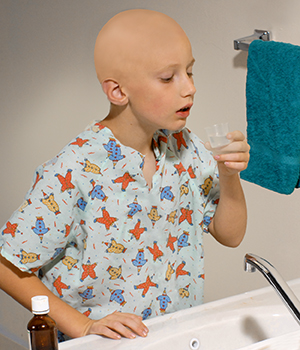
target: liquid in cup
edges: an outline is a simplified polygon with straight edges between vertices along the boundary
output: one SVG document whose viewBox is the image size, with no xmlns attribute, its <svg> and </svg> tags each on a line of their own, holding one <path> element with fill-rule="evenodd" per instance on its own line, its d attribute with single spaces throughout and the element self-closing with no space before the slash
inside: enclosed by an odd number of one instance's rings
<svg viewBox="0 0 300 350">
<path fill-rule="evenodd" d="M 226 136 L 229 131 L 228 123 L 222 123 L 220 124 L 216 124 L 210 127 L 206 127 L 205 130 L 207 134 L 209 141 L 214 152 L 217 151 L 219 152 L 221 148 L 229 144 L 231 142 L 230 141 Z"/>
</svg>

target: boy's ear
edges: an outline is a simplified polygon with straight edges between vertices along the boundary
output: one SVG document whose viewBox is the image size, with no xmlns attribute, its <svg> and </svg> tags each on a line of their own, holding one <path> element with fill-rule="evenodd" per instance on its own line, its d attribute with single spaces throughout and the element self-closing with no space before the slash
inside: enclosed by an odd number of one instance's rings
<svg viewBox="0 0 300 350">
<path fill-rule="evenodd" d="M 102 88 L 104 92 L 107 96 L 109 101 L 113 104 L 121 106 L 125 105 L 128 101 L 128 97 L 127 96 L 123 91 L 119 84 L 116 81 L 108 79 L 102 82 Z"/>
</svg>

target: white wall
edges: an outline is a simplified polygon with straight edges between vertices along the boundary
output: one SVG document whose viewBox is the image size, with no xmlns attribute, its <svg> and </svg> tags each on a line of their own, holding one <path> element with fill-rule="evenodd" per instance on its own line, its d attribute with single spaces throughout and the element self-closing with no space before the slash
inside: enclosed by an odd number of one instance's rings
<svg viewBox="0 0 300 350">
<path fill-rule="evenodd" d="M 245 87 L 247 53 L 233 50 L 233 40 L 253 33 L 254 29 L 266 29 L 272 32 L 274 40 L 300 45 L 300 26 L 299 22 L 300 4 L 299 0 L 242 0 L 139 0 L 66 0 L 62 1 L 16 0 L 8 0 L 0 2 L 0 45 L 1 49 L 0 92 L 1 97 L 0 110 L 0 162 L 1 166 L 0 181 L 0 227 L 21 203 L 30 183 L 35 167 L 54 156 L 65 144 L 85 127 L 91 120 L 104 118 L 108 110 L 108 105 L 95 76 L 93 64 L 93 48 L 96 36 L 102 25 L 117 12 L 132 8 L 148 8 L 166 13 L 179 22 L 188 34 L 193 45 L 196 64 L 194 72 L 197 91 L 195 104 L 188 125 L 201 137 L 205 137 L 203 127 L 219 121 L 229 121 L 232 129 L 246 130 Z M 257 253 L 270 260 L 287 280 L 299 277 L 300 221 L 300 190 L 296 190 L 291 196 L 280 195 L 243 181 L 248 204 L 249 220 L 246 238 L 239 248 L 231 249 L 220 246 L 209 236 L 205 238 L 206 272 L 206 302 L 263 286 L 267 283 L 257 274 L 250 275 L 243 272 L 243 257 L 246 252 Z M 2 292 L 0 303 L 2 327 L 6 327 L 25 337 L 24 329 L 30 314 L 25 312 Z M 21 315 L 17 324 L 13 321 L 17 313 Z M 13 316 L 9 324 L 7 315 L 10 311 Z"/>
</svg>

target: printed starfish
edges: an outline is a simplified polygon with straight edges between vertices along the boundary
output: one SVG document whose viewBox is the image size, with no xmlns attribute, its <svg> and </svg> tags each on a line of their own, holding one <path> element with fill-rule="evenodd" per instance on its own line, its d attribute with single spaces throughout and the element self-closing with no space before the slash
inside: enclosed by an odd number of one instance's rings
<svg viewBox="0 0 300 350">
<path fill-rule="evenodd" d="M 186 170 L 181 162 L 179 164 L 175 164 L 174 166 L 177 170 L 179 174 L 179 177 L 183 172 L 187 171 Z"/>
<path fill-rule="evenodd" d="M 37 172 L 36 171 L 36 176 L 35 181 L 32 188 L 34 191 L 34 189 L 39 181 L 44 178 L 42 177 L 44 176 L 39 176 L 41 175 Z"/>
<path fill-rule="evenodd" d="M 160 161 L 156 160 L 156 171 L 158 171 L 160 166 L 159 162 Z M 163 168 L 164 170 L 164 165 Z M 161 174 L 162 176 L 162 173 Z"/>
<path fill-rule="evenodd" d="M 94 124 L 94 127 L 98 128 L 100 130 L 104 129 L 106 127 L 104 126 L 99 122 L 98 122 Z"/>
<path fill-rule="evenodd" d="M 157 258 L 158 260 L 162 255 L 163 257 L 163 252 L 159 249 L 156 241 L 153 242 L 154 244 L 153 248 L 149 247 L 146 248 L 151 252 L 149 253 L 153 254 L 153 259 L 155 262 Z"/>
<path fill-rule="evenodd" d="M 183 139 L 183 134 L 181 130 L 180 132 L 176 133 L 173 134 L 173 136 L 177 141 L 177 147 L 179 152 L 180 150 L 180 149 L 182 145 L 186 148 L 188 148 L 188 147 L 184 138 Z"/>
<path fill-rule="evenodd" d="M 71 226 L 73 223 L 73 221 L 71 225 L 65 224 L 65 237 L 69 237 L 67 236 L 69 235 L 71 230 Z"/>
<path fill-rule="evenodd" d="M 169 233 L 168 241 L 166 247 L 169 247 L 173 253 L 175 252 L 174 243 L 176 242 L 177 238 L 177 237 L 170 236 L 172 235 Z"/>
<path fill-rule="evenodd" d="M 6 225 L 6 227 L 2 232 L 2 234 L 11 234 L 13 238 L 14 236 L 15 238 L 15 236 L 17 229 L 18 225 L 17 223 L 13 224 L 9 223 L 11 222 L 9 220 Z"/>
<path fill-rule="evenodd" d="M 121 183 L 122 185 L 121 190 L 124 191 L 125 191 L 128 186 L 130 182 L 132 182 L 137 181 L 131 177 L 128 172 L 125 172 L 123 176 L 118 178 L 114 180 L 111 181 L 114 183 Z"/>
<path fill-rule="evenodd" d="M 92 279 L 96 279 L 98 278 L 94 270 L 97 265 L 97 263 L 92 264 L 91 265 L 89 260 L 88 259 L 88 263 L 82 265 L 83 269 L 84 270 L 80 279 L 81 282 L 83 282 L 85 278 L 87 278 L 89 275 Z"/>
<path fill-rule="evenodd" d="M 191 178 L 196 178 L 196 176 L 194 172 L 194 170 L 191 165 L 190 165 L 188 169 L 188 172 Z"/>
<path fill-rule="evenodd" d="M 182 261 L 182 263 L 178 265 L 177 269 L 176 270 L 176 278 L 177 280 L 178 276 L 189 275 L 190 277 L 190 272 L 189 272 L 185 270 L 183 270 L 183 269 L 186 263 L 185 261 Z"/>
<path fill-rule="evenodd" d="M 78 137 L 77 136 L 76 141 L 72 142 L 71 145 L 79 145 L 77 146 L 81 147 L 88 141 L 90 140 L 86 139 L 84 140 Z"/>
<path fill-rule="evenodd" d="M 61 281 L 61 276 L 60 276 L 54 281 L 53 285 L 56 289 L 58 293 L 61 296 L 59 297 L 63 297 L 62 293 L 62 289 L 68 289 L 71 287 L 67 285 Z"/>
<path fill-rule="evenodd" d="M 88 310 L 84 312 L 83 311 L 83 315 L 86 315 L 84 316 L 89 317 L 92 311 L 91 307 L 90 309 L 89 307 Z"/>
<path fill-rule="evenodd" d="M 162 142 L 167 143 L 168 142 L 168 138 L 165 136 L 160 135 L 159 137 L 158 135 L 158 143 L 160 144 Z"/>
<path fill-rule="evenodd" d="M 179 219 L 179 224 L 180 224 L 185 220 L 187 220 L 190 225 L 193 225 L 192 220 L 191 214 L 193 213 L 193 210 L 189 210 L 189 206 L 188 204 L 187 208 L 182 208 L 180 209 L 182 214 Z"/>
<path fill-rule="evenodd" d="M 101 208 L 103 216 L 102 218 L 97 218 L 93 221 L 106 225 L 105 226 L 108 231 L 109 229 L 117 220 L 117 218 L 111 217 L 107 210 L 106 210 L 105 207 Z"/>
<path fill-rule="evenodd" d="M 140 228 L 141 221 L 139 218 L 138 221 L 135 226 L 134 229 L 129 230 L 129 232 L 133 234 L 137 241 L 138 239 L 139 241 L 141 234 L 142 234 L 148 229 L 146 228 Z"/>
<path fill-rule="evenodd" d="M 152 282 L 149 276 L 148 274 L 146 281 L 146 282 L 140 284 L 136 286 L 135 284 L 134 289 L 143 289 L 142 296 L 143 297 L 145 297 L 146 293 L 148 292 L 150 287 L 154 287 L 158 288 L 158 284 Z"/>
<path fill-rule="evenodd" d="M 69 190 L 74 189 L 75 187 L 71 182 L 72 175 L 71 174 L 72 170 L 68 168 L 66 176 L 64 178 L 62 175 L 58 174 L 54 175 L 57 177 L 61 184 L 62 185 L 61 190 L 63 192 L 67 190 L 69 193 Z"/>
</svg>

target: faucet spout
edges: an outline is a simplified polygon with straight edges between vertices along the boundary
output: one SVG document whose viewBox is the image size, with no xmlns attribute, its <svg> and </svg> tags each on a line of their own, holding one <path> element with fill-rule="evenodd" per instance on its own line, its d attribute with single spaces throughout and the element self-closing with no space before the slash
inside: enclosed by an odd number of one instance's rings
<svg viewBox="0 0 300 350">
<path fill-rule="evenodd" d="M 245 267 L 245 271 L 249 272 L 253 272 L 257 270 L 263 274 L 263 275 L 274 288 L 296 320 L 300 325 L 300 302 L 287 284 L 283 279 L 274 266 L 265 259 L 253 254 L 246 254 L 244 259 Z"/>
</svg>

